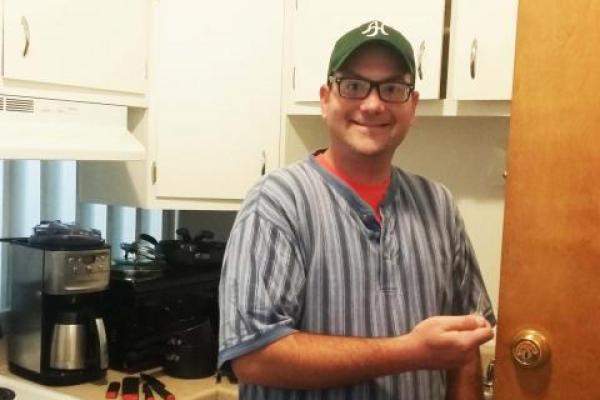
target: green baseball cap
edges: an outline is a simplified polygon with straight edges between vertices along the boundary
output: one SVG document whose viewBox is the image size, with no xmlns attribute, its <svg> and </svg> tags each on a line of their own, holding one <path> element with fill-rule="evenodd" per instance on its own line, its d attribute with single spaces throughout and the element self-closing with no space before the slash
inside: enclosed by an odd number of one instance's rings
<svg viewBox="0 0 600 400">
<path fill-rule="evenodd" d="M 358 27 L 353 29 L 346 33 L 337 40 L 331 54 L 328 71 L 328 78 L 333 73 L 339 70 L 354 52 L 360 47 L 368 43 L 379 42 L 388 45 L 400 58 L 407 67 L 413 77 L 415 74 L 415 66 L 414 53 L 410 42 L 399 32 L 393 28 L 378 21 L 374 20 L 363 24 Z"/>
</svg>

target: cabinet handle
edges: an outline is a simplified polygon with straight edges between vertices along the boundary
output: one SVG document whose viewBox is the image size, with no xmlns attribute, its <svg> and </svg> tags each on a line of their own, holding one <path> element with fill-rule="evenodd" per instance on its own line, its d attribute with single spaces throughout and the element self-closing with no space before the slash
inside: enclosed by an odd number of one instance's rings
<svg viewBox="0 0 600 400">
<path fill-rule="evenodd" d="M 21 21 L 21 23 L 23 27 L 25 38 L 25 43 L 22 54 L 22 57 L 26 57 L 28 53 L 30 42 L 30 31 L 28 22 L 26 18 L 27 17 L 22 16 Z"/>
<path fill-rule="evenodd" d="M 425 41 L 421 41 L 419 48 L 418 61 L 418 65 L 417 69 L 419 80 L 423 80 L 422 60 L 423 57 L 426 49 Z"/>
<path fill-rule="evenodd" d="M 266 153 L 263 149 L 261 157 L 262 158 L 261 175 L 262 176 L 264 176 L 266 172 Z"/>
<path fill-rule="evenodd" d="M 475 37 L 472 42 L 471 46 L 470 61 L 470 73 L 471 79 L 475 79 L 476 75 L 476 64 L 478 45 L 477 39 Z"/>
</svg>

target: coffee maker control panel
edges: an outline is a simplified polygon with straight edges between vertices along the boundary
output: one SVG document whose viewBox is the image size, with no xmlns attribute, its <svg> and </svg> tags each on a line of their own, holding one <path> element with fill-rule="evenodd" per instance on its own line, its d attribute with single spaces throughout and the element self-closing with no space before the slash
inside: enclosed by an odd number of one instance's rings
<svg viewBox="0 0 600 400">
<path fill-rule="evenodd" d="M 48 252 L 44 270 L 44 291 L 49 294 L 70 294 L 92 292 L 108 288 L 110 269 L 110 252 L 109 248 L 94 250 L 54 251 Z"/>
</svg>

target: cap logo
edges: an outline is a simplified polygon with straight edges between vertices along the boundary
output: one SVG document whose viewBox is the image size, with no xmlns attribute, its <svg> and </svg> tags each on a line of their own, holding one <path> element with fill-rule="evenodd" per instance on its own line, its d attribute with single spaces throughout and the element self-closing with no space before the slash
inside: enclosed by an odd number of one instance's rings
<svg viewBox="0 0 600 400">
<path fill-rule="evenodd" d="M 388 36 L 388 34 L 385 30 L 385 26 L 382 22 L 378 21 L 371 21 L 365 30 L 360 33 L 364 34 L 366 36 L 371 37 L 376 36 L 380 34 Z"/>
</svg>

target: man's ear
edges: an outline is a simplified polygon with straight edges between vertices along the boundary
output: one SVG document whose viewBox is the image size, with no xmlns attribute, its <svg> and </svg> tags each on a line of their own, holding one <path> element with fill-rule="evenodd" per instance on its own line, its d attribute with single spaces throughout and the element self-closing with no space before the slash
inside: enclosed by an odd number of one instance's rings
<svg viewBox="0 0 600 400">
<path fill-rule="evenodd" d="M 321 114 L 323 118 L 326 118 L 327 116 L 328 109 L 331 91 L 330 87 L 325 84 L 320 87 L 319 93 L 320 99 Z"/>
</svg>

